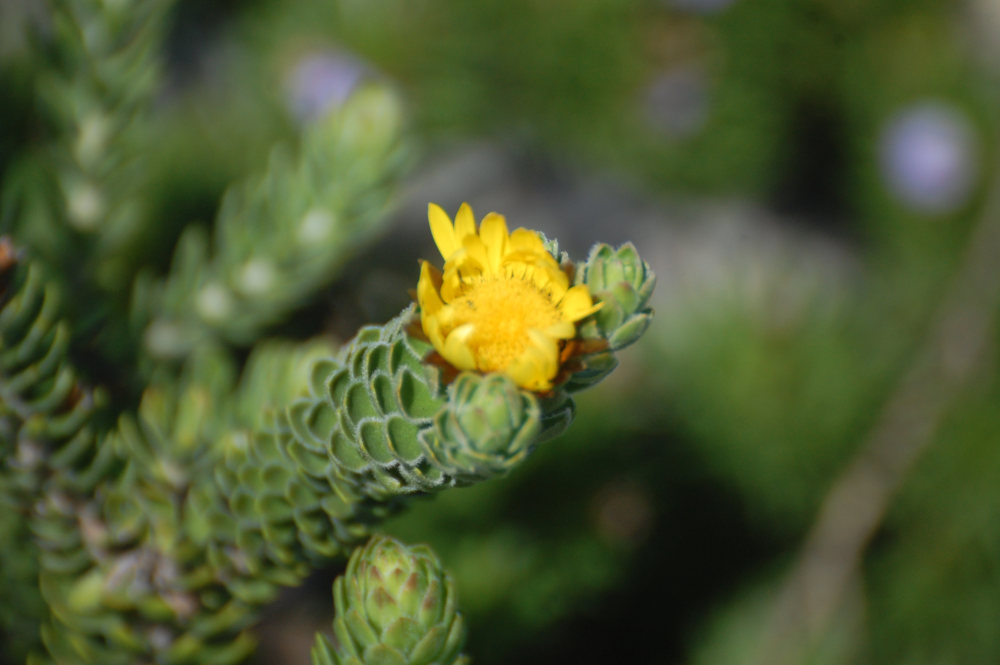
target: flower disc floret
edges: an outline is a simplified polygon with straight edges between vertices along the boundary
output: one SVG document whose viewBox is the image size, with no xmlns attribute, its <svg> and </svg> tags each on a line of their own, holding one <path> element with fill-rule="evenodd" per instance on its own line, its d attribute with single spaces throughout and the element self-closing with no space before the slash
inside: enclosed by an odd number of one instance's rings
<svg viewBox="0 0 1000 665">
<path fill-rule="evenodd" d="M 598 310 L 586 285 L 570 286 L 569 278 L 546 248 L 538 233 L 520 227 L 510 234 L 504 217 L 495 213 L 486 214 L 477 230 L 473 213 L 468 204 L 462 204 L 453 222 L 439 206 L 430 203 L 428 213 L 432 235 L 444 261 L 444 272 L 423 261 L 417 291 L 423 330 L 439 354 L 456 369 L 505 373 L 523 388 L 538 391 L 550 390 L 560 367 L 560 358 L 565 342 L 576 336 L 576 323 Z"/>
</svg>

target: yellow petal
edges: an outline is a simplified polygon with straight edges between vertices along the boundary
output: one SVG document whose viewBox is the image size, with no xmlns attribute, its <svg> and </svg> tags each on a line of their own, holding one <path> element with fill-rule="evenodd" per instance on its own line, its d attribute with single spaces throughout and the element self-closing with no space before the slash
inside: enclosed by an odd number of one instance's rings
<svg viewBox="0 0 1000 665">
<path fill-rule="evenodd" d="M 542 331 L 545 335 L 555 339 L 572 339 L 576 334 L 576 327 L 571 321 L 565 320 L 551 325 L 546 328 Z"/>
<path fill-rule="evenodd" d="M 453 329 L 444 341 L 443 347 L 439 349 L 442 356 L 456 368 L 462 370 L 471 370 L 476 368 L 476 362 L 472 349 L 468 346 L 468 341 L 474 331 L 474 324 L 468 323 Z"/>
<path fill-rule="evenodd" d="M 520 386 L 530 390 L 546 390 L 552 387 L 551 380 L 556 374 L 558 370 L 558 347 L 555 341 L 539 330 L 528 330 L 529 344 L 521 354 L 503 371 Z"/>
<path fill-rule="evenodd" d="M 422 312 L 421 317 L 421 324 L 423 331 L 436 349 L 443 348 L 444 342 L 444 337 L 442 327 L 442 323 L 439 317 L 432 315 L 427 315 Z"/>
<path fill-rule="evenodd" d="M 460 247 L 465 237 L 476 233 L 475 218 L 472 210 L 468 203 L 463 203 L 456 215 L 454 229 L 456 242 Z"/>
<path fill-rule="evenodd" d="M 445 272 L 444 274 L 440 293 L 443 300 L 450 303 L 460 296 L 464 289 L 464 285 L 461 276 L 457 270 L 453 269 Z"/>
<path fill-rule="evenodd" d="M 569 279 L 565 272 L 553 260 L 550 262 L 544 262 L 543 264 L 546 274 L 550 281 L 550 291 L 555 299 L 557 301 L 562 298 L 569 286 Z"/>
<path fill-rule="evenodd" d="M 483 220 L 480 227 L 480 236 L 486 248 L 489 265 L 493 274 L 499 273 L 501 265 L 501 260 L 507 249 L 508 231 L 504 217 L 496 213 L 490 213 Z"/>
<path fill-rule="evenodd" d="M 465 243 L 467 244 L 455 252 L 449 260 L 445 262 L 444 269 L 446 275 L 450 272 L 454 272 L 459 274 L 463 277 L 468 277 L 477 275 L 486 271 L 486 256 L 485 251 L 476 250 L 470 251 L 467 246 L 471 244 L 482 244 L 478 236 L 466 236 Z"/>
<path fill-rule="evenodd" d="M 443 303 L 439 295 L 438 290 L 440 287 L 442 277 L 440 271 L 428 262 L 424 261 L 421 267 L 421 272 L 417 287 L 417 297 L 422 313 L 430 315 L 435 313 L 443 307 Z"/>
<path fill-rule="evenodd" d="M 545 378 L 536 352 L 527 351 L 523 353 L 506 368 L 503 373 L 509 377 L 520 387 L 530 390 L 546 390 L 551 386 Z"/>
<path fill-rule="evenodd" d="M 460 248 L 460 244 L 456 238 L 455 230 L 448 215 L 444 212 L 442 208 L 436 204 L 430 203 L 428 206 L 428 216 L 431 232 L 436 245 L 441 253 L 443 258 L 447 261 L 452 254 Z"/>
<path fill-rule="evenodd" d="M 463 270 L 459 268 L 460 273 L 463 277 L 467 276 L 471 276 L 479 272 L 489 275 L 493 274 L 489 260 L 486 247 L 479 236 L 474 235 L 472 236 L 466 236 L 463 242 L 464 260 L 469 262 L 469 270 Z"/>
<path fill-rule="evenodd" d="M 516 264 L 510 274 L 512 273 L 530 281 L 539 289 L 548 293 L 554 302 L 558 302 L 563 296 L 568 286 L 568 279 L 563 271 L 556 265 L 536 257 L 531 263 L 524 263 Z"/>
<path fill-rule="evenodd" d="M 518 228 L 510 234 L 510 245 L 513 250 L 525 251 L 536 254 L 547 253 L 540 237 L 536 232 L 523 228 Z"/>
<path fill-rule="evenodd" d="M 565 294 L 559 304 L 559 308 L 565 320 L 576 321 L 586 317 L 599 309 L 601 305 L 593 303 L 587 286 L 582 284 L 570 288 Z"/>
<path fill-rule="evenodd" d="M 559 353 L 559 348 L 555 339 L 546 335 L 542 331 L 535 329 L 530 329 L 527 331 L 530 342 L 529 347 L 535 349 L 543 360 L 547 376 L 545 378 L 550 378 L 555 375 L 558 369 Z"/>
</svg>

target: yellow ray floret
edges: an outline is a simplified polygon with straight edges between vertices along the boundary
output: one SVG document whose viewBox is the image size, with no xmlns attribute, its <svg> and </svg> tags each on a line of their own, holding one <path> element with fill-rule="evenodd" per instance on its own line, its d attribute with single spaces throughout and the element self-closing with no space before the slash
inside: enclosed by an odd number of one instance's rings
<svg viewBox="0 0 1000 665">
<path fill-rule="evenodd" d="M 444 272 L 423 261 L 417 291 L 423 330 L 439 354 L 456 369 L 505 373 L 523 388 L 538 391 L 550 390 L 560 367 L 560 354 L 565 341 L 576 337 L 576 323 L 598 309 L 585 285 L 570 286 L 568 278 L 536 232 L 520 228 L 509 234 L 504 216 L 492 212 L 484 217 L 477 232 L 474 215 L 468 204 L 462 204 L 453 222 L 439 206 L 430 203 L 428 213 L 432 235 L 444 261 Z"/>
</svg>

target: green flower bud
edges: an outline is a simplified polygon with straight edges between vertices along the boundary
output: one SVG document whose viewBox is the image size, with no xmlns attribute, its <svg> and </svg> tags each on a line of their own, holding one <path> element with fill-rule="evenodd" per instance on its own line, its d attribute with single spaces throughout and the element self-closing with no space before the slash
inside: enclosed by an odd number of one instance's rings
<svg viewBox="0 0 1000 665">
<path fill-rule="evenodd" d="M 648 326 L 653 312 L 646 306 L 655 286 L 655 276 L 648 264 L 641 259 L 632 243 L 627 243 L 615 250 L 603 243 L 593 247 L 587 261 L 582 267 L 580 279 L 604 305 L 594 316 L 593 323 L 581 333 L 586 338 L 599 338 L 607 340 L 610 350 L 618 350 L 636 341 Z"/>
<path fill-rule="evenodd" d="M 589 321 L 580 326 L 579 335 L 585 342 L 606 343 L 606 348 L 582 357 L 582 368 L 576 370 L 564 388 L 571 392 L 593 385 L 609 374 L 618 364 L 613 353 L 637 341 L 648 327 L 652 319 L 652 311 L 647 305 L 655 284 L 655 275 L 647 263 L 640 258 L 633 244 L 627 242 L 616 250 L 603 243 L 592 248 L 587 261 L 578 270 L 576 282 L 586 284 L 602 306 Z"/>
<path fill-rule="evenodd" d="M 336 615 L 333 624 L 335 640 L 319 633 L 312 649 L 312 665 L 447 665 L 464 661 L 460 654 L 466 634 L 463 620 L 456 607 L 456 594 L 451 580 L 431 550 L 425 546 L 408 547 L 391 538 L 378 536 L 354 552 L 343 575 L 336 580 L 333 587 Z"/>
<path fill-rule="evenodd" d="M 441 410 L 435 417 L 433 431 L 440 443 L 427 448 L 436 454 L 440 463 L 449 469 L 451 475 L 473 479 L 500 474 L 516 465 L 531 452 L 538 440 L 541 429 L 541 411 L 538 402 L 530 392 L 520 390 L 511 379 L 501 374 L 481 375 L 463 372 L 449 388 L 449 408 Z"/>
</svg>

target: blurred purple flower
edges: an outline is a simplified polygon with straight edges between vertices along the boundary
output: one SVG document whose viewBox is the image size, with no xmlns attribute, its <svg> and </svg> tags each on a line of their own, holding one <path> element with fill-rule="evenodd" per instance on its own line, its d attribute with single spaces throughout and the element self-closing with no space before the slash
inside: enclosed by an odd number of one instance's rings
<svg viewBox="0 0 1000 665">
<path fill-rule="evenodd" d="M 287 78 L 288 102 L 294 115 L 302 122 L 309 122 L 340 106 L 350 95 L 368 73 L 368 68 L 359 60 L 345 53 L 330 50 L 308 54 L 297 61 L 292 68 Z"/>
<path fill-rule="evenodd" d="M 893 115 L 883 127 L 880 140 L 880 162 L 882 174 L 891 192 L 907 207 L 922 212 L 938 214 L 953 211 L 965 202 L 978 173 L 978 158 L 974 141 L 974 132 L 967 118 L 952 106 L 940 102 L 928 101 L 907 107 Z"/>
<path fill-rule="evenodd" d="M 644 92 L 644 108 L 646 116 L 651 125 L 668 135 L 679 137 L 688 136 L 697 132 L 704 126 L 709 111 L 709 97 L 708 82 L 704 73 L 700 67 L 689 65 L 682 65 L 669 70 L 655 77 Z"/>
</svg>

